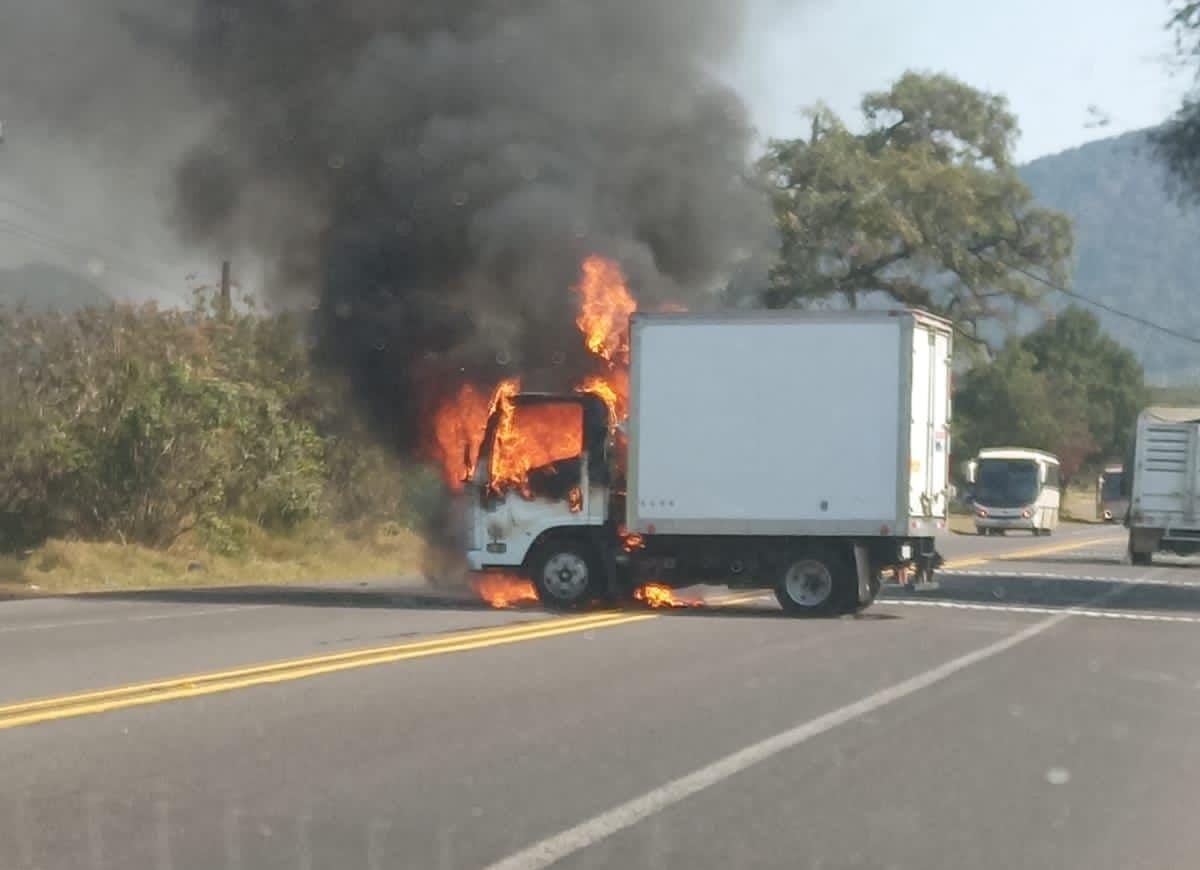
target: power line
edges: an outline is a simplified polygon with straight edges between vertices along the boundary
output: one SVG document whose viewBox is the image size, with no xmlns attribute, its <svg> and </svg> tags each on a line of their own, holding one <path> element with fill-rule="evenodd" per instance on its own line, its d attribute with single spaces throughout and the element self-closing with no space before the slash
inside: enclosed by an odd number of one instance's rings
<svg viewBox="0 0 1200 870">
<path fill-rule="evenodd" d="M 0 232 L 46 247 L 59 253 L 74 253 L 95 258 L 137 280 L 155 284 L 161 283 L 163 279 L 153 268 L 120 255 L 61 237 L 54 237 L 42 231 L 8 220 L 0 218 Z"/>
<path fill-rule="evenodd" d="M 82 232 L 111 244 L 121 247 L 126 247 L 126 242 L 112 235 L 98 231 L 93 227 L 85 227 L 82 223 L 65 220 L 62 215 L 45 205 L 39 205 L 31 204 L 22 197 L 15 197 L 6 189 L 0 187 L 0 204 L 16 210 L 23 211 L 35 219 L 53 227 L 57 227 L 75 234 Z"/>
<path fill-rule="evenodd" d="M 1190 343 L 1200 345 L 1200 337 L 1196 337 L 1119 309 L 1062 286 L 1025 268 L 1000 261 L 995 261 L 1000 265 L 1024 275 L 1042 284 L 1050 289 L 1095 307 L 1108 313 Z"/>
</svg>

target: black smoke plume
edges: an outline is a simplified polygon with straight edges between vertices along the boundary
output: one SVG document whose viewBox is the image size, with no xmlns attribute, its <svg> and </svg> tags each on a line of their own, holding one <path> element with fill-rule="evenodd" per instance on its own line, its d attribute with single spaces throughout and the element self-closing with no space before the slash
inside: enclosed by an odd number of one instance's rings
<svg viewBox="0 0 1200 870">
<path fill-rule="evenodd" d="M 205 119 L 204 133 L 172 169 L 173 216 L 184 237 L 208 246 L 256 250 L 274 263 L 273 292 L 296 299 L 312 294 L 320 357 L 346 373 L 395 444 L 416 448 L 425 404 L 458 380 L 532 371 L 561 371 L 567 379 L 587 363 L 575 326 L 574 285 L 582 258 L 593 252 L 618 259 L 643 305 L 669 300 L 701 306 L 756 220 L 757 203 L 743 181 L 752 134 L 743 104 L 715 75 L 739 37 L 746 0 L 196 0 L 167 4 L 146 0 L 86 0 L 87 18 L 118 22 L 134 53 L 155 59 L 187 83 L 189 107 Z M 130 106 L 130 128 L 152 135 L 172 114 Z"/>
</svg>

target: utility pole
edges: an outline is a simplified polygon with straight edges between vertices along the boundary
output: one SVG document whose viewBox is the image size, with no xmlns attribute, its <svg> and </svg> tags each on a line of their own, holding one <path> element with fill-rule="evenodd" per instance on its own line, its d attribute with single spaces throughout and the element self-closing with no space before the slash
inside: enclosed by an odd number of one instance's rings
<svg viewBox="0 0 1200 870">
<path fill-rule="evenodd" d="M 228 319 L 232 311 L 231 286 L 231 264 L 229 260 L 223 260 L 221 270 L 220 293 L 218 307 L 219 316 L 223 319 Z"/>
</svg>

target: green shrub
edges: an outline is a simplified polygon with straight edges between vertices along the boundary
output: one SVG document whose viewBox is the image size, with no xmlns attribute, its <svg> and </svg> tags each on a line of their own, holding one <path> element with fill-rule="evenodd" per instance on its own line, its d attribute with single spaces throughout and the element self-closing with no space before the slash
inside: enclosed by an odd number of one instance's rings
<svg viewBox="0 0 1200 870">
<path fill-rule="evenodd" d="M 322 516 L 346 522 L 362 518 L 408 520 L 411 512 L 405 471 L 396 457 L 375 442 L 343 384 L 313 372 L 300 322 L 291 317 L 241 313 L 217 316 L 210 298 L 200 295 L 191 310 L 161 310 L 152 305 L 89 309 L 70 314 L 25 314 L 0 311 L 0 509 L 0 551 L 22 550 L 51 537 L 122 541 L 162 548 L 192 529 L 216 552 L 233 554 L 245 547 L 244 524 L 283 532 Z"/>
</svg>

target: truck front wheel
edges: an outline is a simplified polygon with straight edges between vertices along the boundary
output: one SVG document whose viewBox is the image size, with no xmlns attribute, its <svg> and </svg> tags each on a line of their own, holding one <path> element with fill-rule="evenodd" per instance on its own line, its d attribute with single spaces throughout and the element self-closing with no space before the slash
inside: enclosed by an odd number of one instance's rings
<svg viewBox="0 0 1200 870">
<path fill-rule="evenodd" d="M 798 616 L 822 616 L 836 613 L 844 609 L 847 598 L 856 596 L 857 588 L 854 575 L 844 559 L 831 552 L 822 551 L 797 556 L 785 562 L 774 591 L 778 602 L 785 612 Z"/>
<path fill-rule="evenodd" d="M 603 582 L 596 560 L 587 545 L 568 540 L 557 541 L 551 540 L 540 546 L 531 563 L 530 576 L 543 606 L 552 610 L 571 610 L 584 607 L 601 594 Z"/>
</svg>

